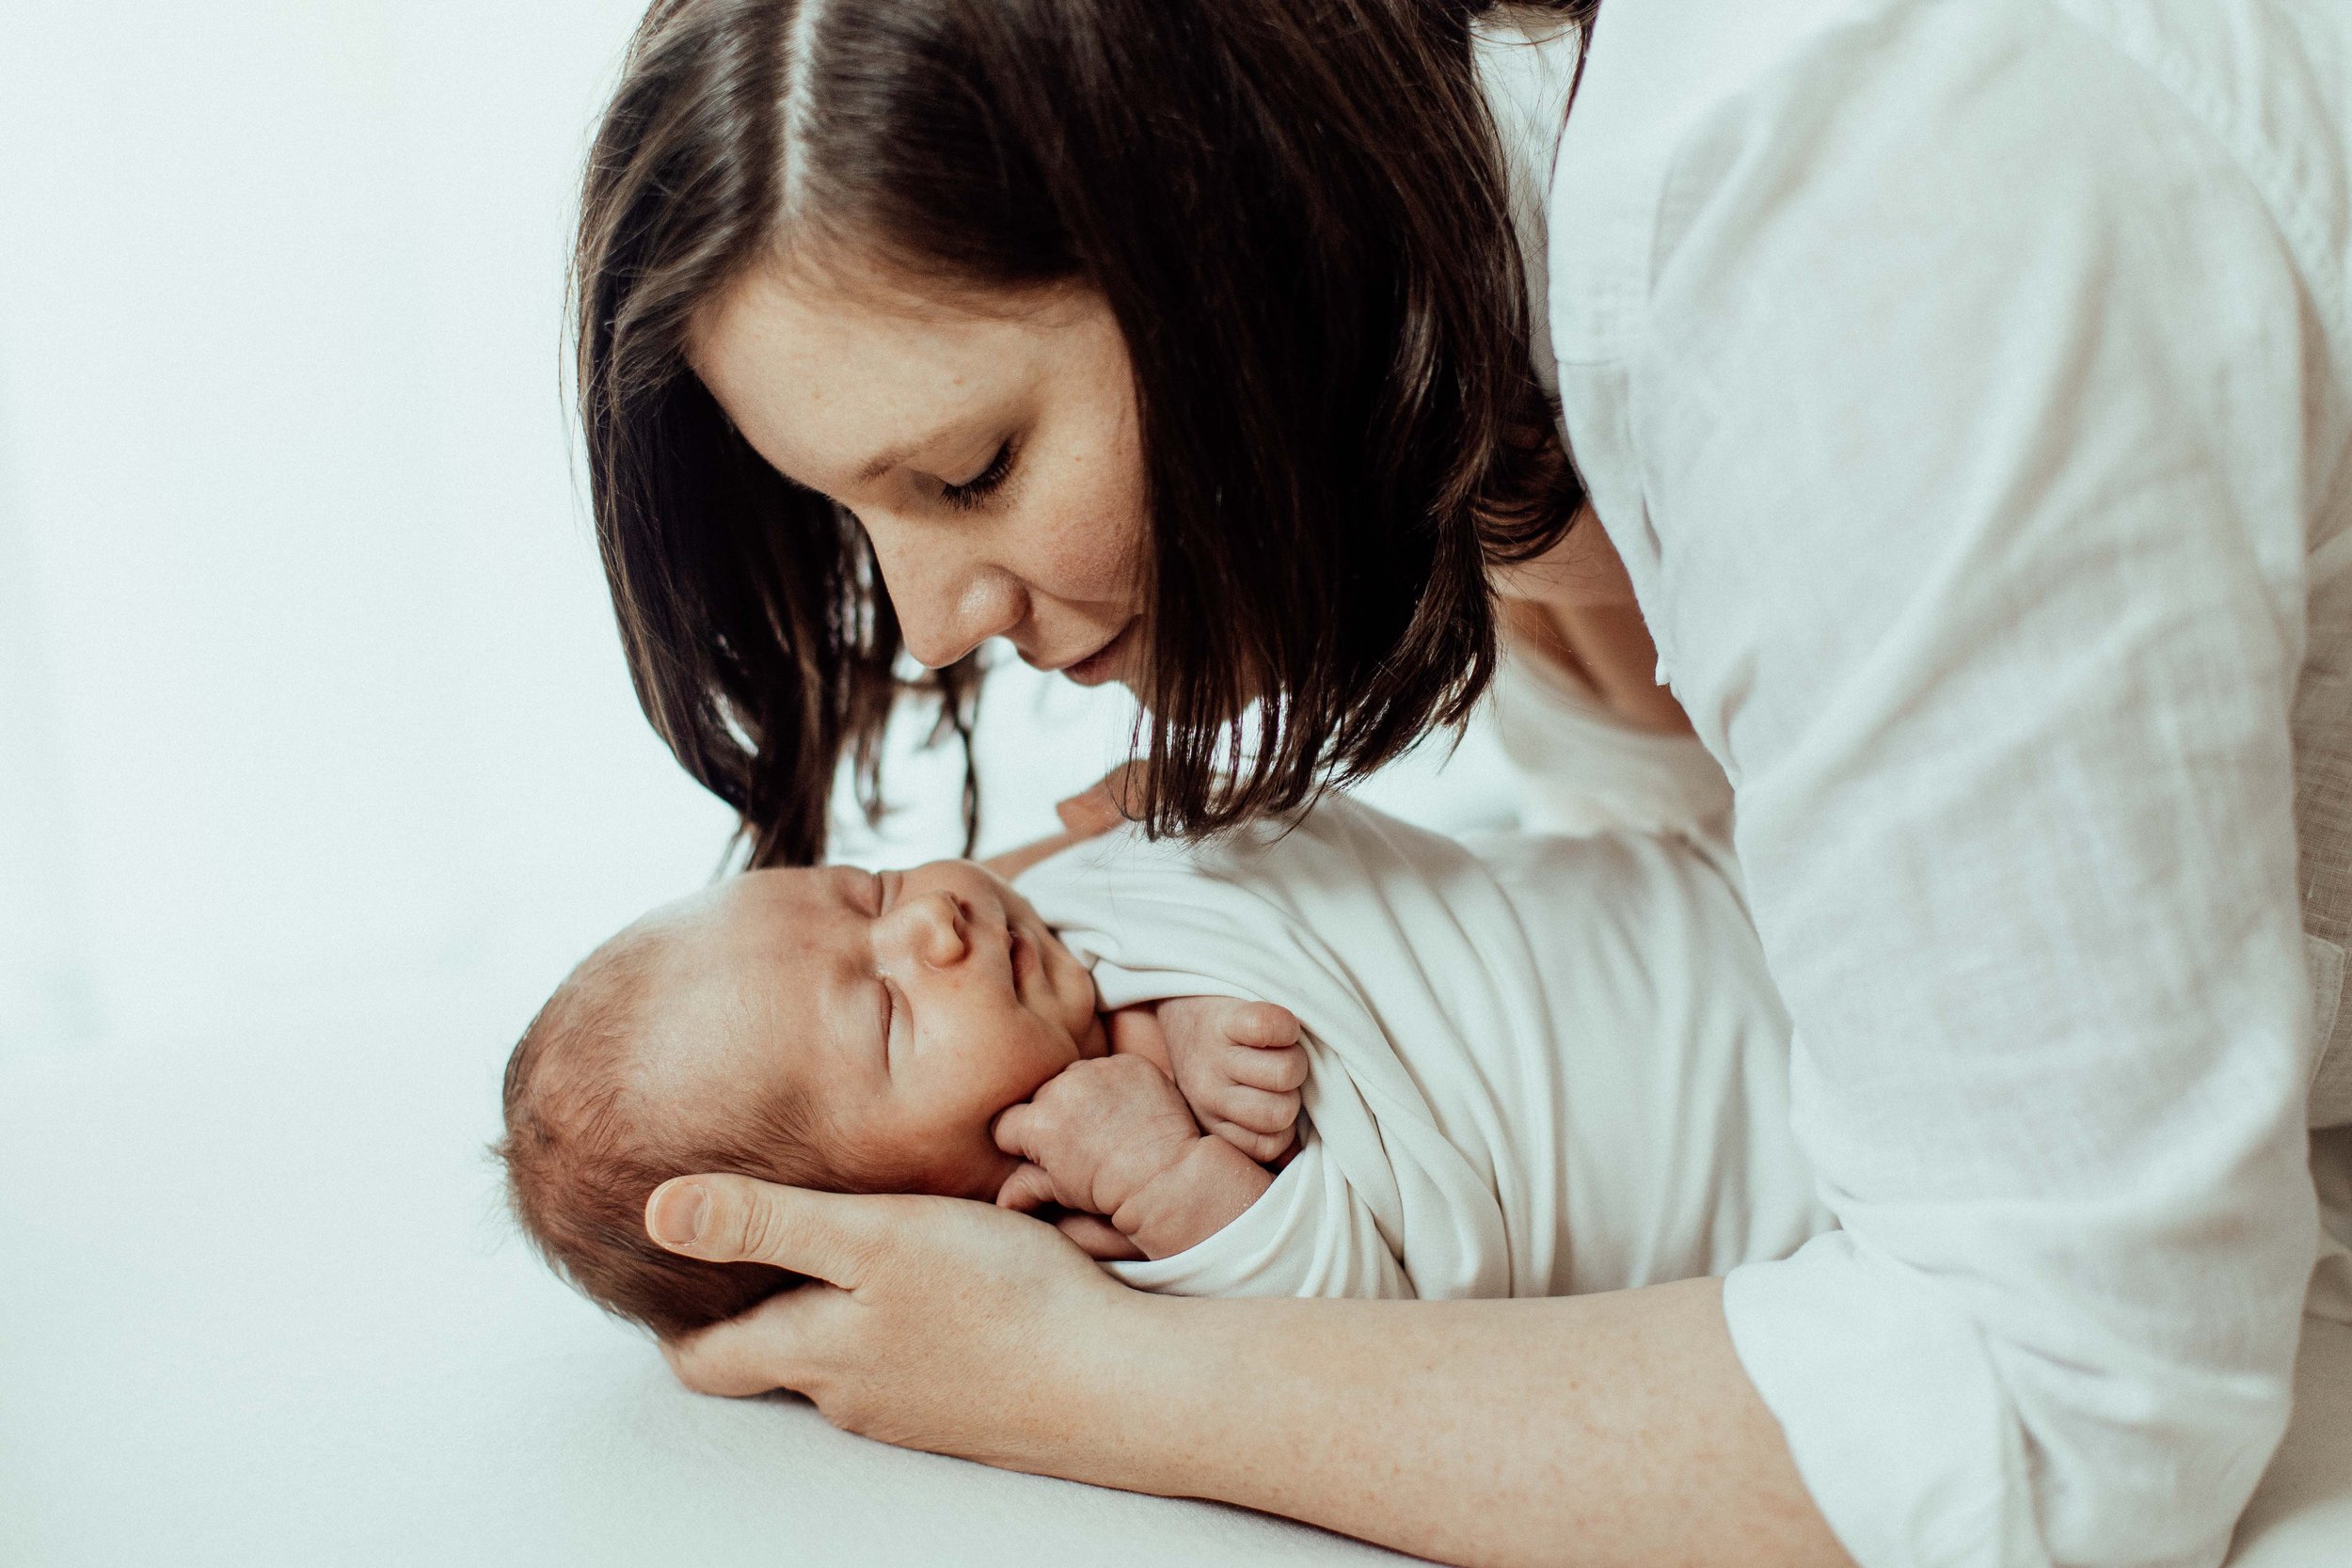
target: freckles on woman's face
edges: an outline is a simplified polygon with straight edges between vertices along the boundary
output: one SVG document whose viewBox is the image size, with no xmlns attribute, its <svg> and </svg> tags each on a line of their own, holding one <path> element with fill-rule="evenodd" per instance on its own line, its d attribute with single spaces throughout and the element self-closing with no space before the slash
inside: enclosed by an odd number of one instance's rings
<svg viewBox="0 0 2352 1568">
<path fill-rule="evenodd" d="M 1072 285 L 1017 296 L 946 297 L 883 282 L 848 283 L 852 268 L 811 269 L 774 261 L 753 271 L 697 318 L 691 366 L 753 448 L 785 477 L 848 508 L 870 539 L 909 651 L 928 667 L 946 666 L 992 636 L 1009 637 L 1025 660 L 1088 684 L 1136 675 L 1148 520 L 1134 385 L 1124 337 L 1101 295 Z"/>
</svg>

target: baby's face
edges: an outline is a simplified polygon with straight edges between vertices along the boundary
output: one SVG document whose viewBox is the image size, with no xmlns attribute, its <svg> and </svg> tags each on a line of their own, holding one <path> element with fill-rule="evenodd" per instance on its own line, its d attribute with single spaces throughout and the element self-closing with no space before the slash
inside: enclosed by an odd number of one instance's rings
<svg viewBox="0 0 2352 1568">
<path fill-rule="evenodd" d="M 663 963 L 639 1081 L 651 1102 L 686 1120 L 767 1094 L 798 1093 L 809 1101 L 821 1149 L 839 1151 L 895 1190 L 991 1198 L 1017 1163 L 993 1146 L 992 1122 L 1077 1059 L 1106 1050 L 1090 975 L 1004 879 L 969 862 L 950 861 L 877 874 L 844 866 L 768 870 L 737 877 L 653 918 L 680 923 Z"/>
</svg>

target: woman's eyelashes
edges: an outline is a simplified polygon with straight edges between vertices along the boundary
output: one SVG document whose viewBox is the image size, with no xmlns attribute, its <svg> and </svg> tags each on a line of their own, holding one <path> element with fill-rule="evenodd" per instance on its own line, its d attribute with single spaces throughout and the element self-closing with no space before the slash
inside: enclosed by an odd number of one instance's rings
<svg viewBox="0 0 2352 1568">
<path fill-rule="evenodd" d="M 1015 443 L 1009 438 L 1000 444 L 988 465 L 973 478 L 959 483 L 943 483 L 940 494 L 943 502 L 961 510 L 975 510 L 1003 485 L 1011 469 L 1016 451 Z"/>
</svg>

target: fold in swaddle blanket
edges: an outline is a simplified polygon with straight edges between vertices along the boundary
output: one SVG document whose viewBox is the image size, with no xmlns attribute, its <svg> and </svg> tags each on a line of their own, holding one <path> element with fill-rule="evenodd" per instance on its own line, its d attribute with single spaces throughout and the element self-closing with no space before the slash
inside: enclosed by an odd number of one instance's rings
<svg viewBox="0 0 2352 1568">
<path fill-rule="evenodd" d="M 1779 1256 L 1831 1224 L 1787 1124 L 1788 1022 L 1766 974 L 1726 850 L 1677 839 L 1500 835 L 1465 844 L 1408 826 L 1357 802 L 1332 798 L 1286 831 L 1262 825 L 1209 846 L 1150 842 L 1132 830 L 1071 850 L 1027 872 L 1019 886 L 1093 972 L 1104 1008 L 1178 995 L 1216 994 L 1280 1003 L 1302 1020 L 1310 1063 L 1300 1151 L 1250 1211 L 1197 1247 L 1166 1259 L 1109 1266 L 1133 1286 L 1184 1294 L 1469 1297 L 1558 1295 L 1721 1272 L 1748 1259 Z"/>
</svg>

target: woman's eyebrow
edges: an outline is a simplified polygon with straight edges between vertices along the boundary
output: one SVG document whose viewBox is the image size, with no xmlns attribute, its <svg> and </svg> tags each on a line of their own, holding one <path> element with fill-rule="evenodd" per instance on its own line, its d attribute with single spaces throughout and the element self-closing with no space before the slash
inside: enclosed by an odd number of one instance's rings
<svg viewBox="0 0 2352 1568">
<path fill-rule="evenodd" d="M 970 430 L 979 421 L 967 413 L 946 421 L 920 436 L 897 444 L 877 454 L 858 469 L 855 482 L 859 485 L 869 483 L 911 460 L 915 454 Z"/>
</svg>

